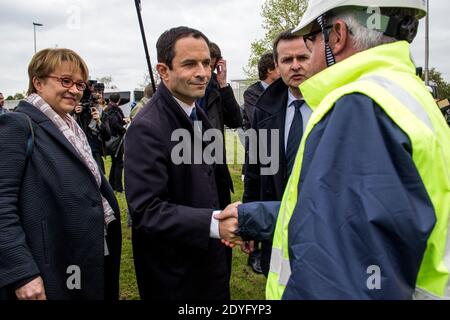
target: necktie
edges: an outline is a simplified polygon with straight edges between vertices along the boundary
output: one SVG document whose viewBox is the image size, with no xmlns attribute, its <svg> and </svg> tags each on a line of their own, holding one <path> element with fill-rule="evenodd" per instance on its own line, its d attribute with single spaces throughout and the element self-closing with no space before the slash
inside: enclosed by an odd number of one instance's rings
<svg viewBox="0 0 450 320">
<path fill-rule="evenodd" d="M 197 113 L 196 111 L 196 107 L 194 107 L 191 112 L 190 116 L 189 116 L 192 121 L 195 122 L 193 121 L 198 121 Z"/>
<path fill-rule="evenodd" d="M 288 176 L 290 176 L 292 170 L 299 145 L 301 140 L 303 129 L 303 121 L 301 113 L 300 108 L 304 101 L 297 100 L 292 103 L 295 108 L 294 118 L 290 127 L 287 144 L 286 152 L 287 168 Z"/>
<path fill-rule="evenodd" d="M 193 108 L 189 117 L 191 119 L 194 129 L 195 134 L 196 132 L 196 136 L 202 137 L 202 130 L 201 119 L 198 118 L 197 111 L 197 106 Z"/>
</svg>

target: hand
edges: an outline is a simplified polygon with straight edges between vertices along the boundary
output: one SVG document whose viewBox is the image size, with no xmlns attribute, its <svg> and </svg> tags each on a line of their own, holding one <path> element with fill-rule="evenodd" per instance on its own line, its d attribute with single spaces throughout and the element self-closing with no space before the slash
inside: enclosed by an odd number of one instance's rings
<svg viewBox="0 0 450 320">
<path fill-rule="evenodd" d="M 42 278 L 40 277 L 39 277 L 29 282 L 23 286 L 15 290 L 16 297 L 20 300 L 46 300 L 45 290 Z"/>
<path fill-rule="evenodd" d="M 216 66 L 217 74 L 217 81 L 219 85 L 220 88 L 226 87 L 227 85 L 227 73 L 226 60 L 222 59 L 221 59 L 217 62 Z"/>
<path fill-rule="evenodd" d="M 74 110 L 76 114 L 77 114 L 81 113 L 83 108 L 81 104 L 78 104 L 77 107 L 76 105 Z"/>
<path fill-rule="evenodd" d="M 242 239 L 234 233 L 237 229 L 238 225 L 238 213 L 237 208 L 240 202 L 235 202 L 235 203 L 228 205 L 221 213 L 214 216 L 215 219 L 219 220 L 219 234 L 221 238 L 223 243 L 228 246 L 233 247 L 242 243 Z"/>
<path fill-rule="evenodd" d="M 92 119 L 96 121 L 97 122 L 101 121 L 100 120 L 100 115 L 99 111 L 95 108 L 93 108 L 92 107 L 91 112 Z"/>
<path fill-rule="evenodd" d="M 248 255 L 254 251 L 254 241 L 244 241 L 241 245 L 241 251 Z"/>
</svg>

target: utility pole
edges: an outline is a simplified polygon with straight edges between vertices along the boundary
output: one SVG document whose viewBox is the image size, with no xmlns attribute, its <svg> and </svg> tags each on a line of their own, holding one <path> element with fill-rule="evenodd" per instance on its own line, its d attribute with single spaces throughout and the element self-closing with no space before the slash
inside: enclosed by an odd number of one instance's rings
<svg viewBox="0 0 450 320">
<path fill-rule="evenodd" d="M 148 68 L 153 90 L 153 92 L 156 92 L 156 87 L 151 64 L 149 53 L 146 40 L 144 28 L 141 15 L 141 9 L 140 0 L 135 0 L 135 4 L 138 18 L 142 37 L 145 52 Z"/>
<path fill-rule="evenodd" d="M 43 24 L 33 22 L 34 32 L 34 53 L 36 53 L 36 26 L 43 26 Z"/>
</svg>

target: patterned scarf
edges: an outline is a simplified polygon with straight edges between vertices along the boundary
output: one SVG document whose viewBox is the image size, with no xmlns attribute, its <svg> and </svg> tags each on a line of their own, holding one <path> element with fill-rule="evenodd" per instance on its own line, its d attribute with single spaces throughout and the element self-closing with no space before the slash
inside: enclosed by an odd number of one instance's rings
<svg viewBox="0 0 450 320">
<path fill-rule="evenodd" d="M 101 185 L 101 174 L 97 164 L 92 155 L 92 152 L 84 133 L 77 123 L 70 115 L 66 114 L 63 118 L 54 111 L 51 106 L 47 103 L 37 94 L 33 93 L 26 98 L 26 101 L 38 109 L 48 117 L 71 144 L 74 148 L 82 161 L 94 176 L 98 185 L 99 189 Z M 107 200 L 101 195 L 104 215 L 105 235 L 106 236 L 106 228 L 109 223 L 115 220 L 114 212 Z M 108 249 L 106 243 L 106 238 L 105 239 L 105 255 L 108 255 Z"/>
</svg>

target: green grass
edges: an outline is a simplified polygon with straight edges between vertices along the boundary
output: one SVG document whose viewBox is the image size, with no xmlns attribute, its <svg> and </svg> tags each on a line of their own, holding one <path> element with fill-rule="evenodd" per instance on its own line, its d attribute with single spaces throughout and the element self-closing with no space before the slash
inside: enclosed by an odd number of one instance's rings
<svg viewBox="0 0 450 320">
<path fill-rule="evenodd" d="M 265 281 L 265 277 L 259 274 L 255 274 L 247 264 L 247 255 L 241 252 L 240 248 L 233 248 L 233 255 L 232 272 L 230 285 L 231 289 L 231 298 L 234 300 L 260 300 L 264 299 Z M 116 193 L 121 212 L 122 232 L 122 251 L 120 277 L 120 299 L 125 300 L 134 300 L 139 299 L 139 294 L 137 289 L 131 243 L 131 230 L 126 226 L 127 216 L 127 207 L 124 193 Z M 232 202 L 241 201 L 243 192 L 243 184 L 241 180 L 241 170 L 242 164 L 228 164 L 233 181 L 235 191 L 232 195 Z M 237 139 L 236 131 L 227 131 L 227 152 L 232 152 L 227 155 L 232 156 L 242 159 L 243 148 Z M 105 162 L 107 177 L 110 169 L 110 156 Z M 233 141 L 235 148 L 232 147 Z M 231 158 L 228 158 L 229 163 Z"/>
</svg>

